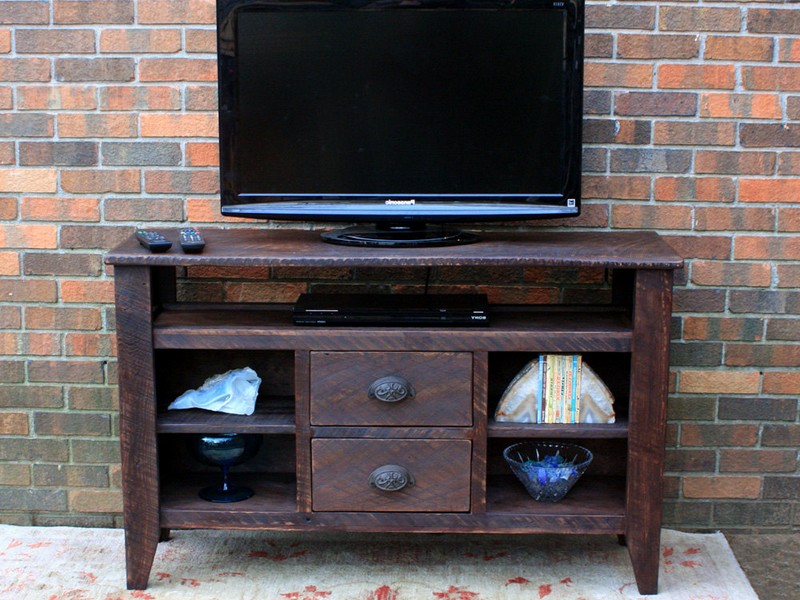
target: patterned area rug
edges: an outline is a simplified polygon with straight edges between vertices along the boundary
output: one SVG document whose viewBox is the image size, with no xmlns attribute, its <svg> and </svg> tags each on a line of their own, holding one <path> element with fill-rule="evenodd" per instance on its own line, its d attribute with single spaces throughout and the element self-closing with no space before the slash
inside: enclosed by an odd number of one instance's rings
<svg viewBox="0 0 800 600">
<path fill-rule="evenodd" d="M 173 531 L 173 540 L 159 545 L 147 591 L 126 591 L 122 530 L 0 526 L 0 597 L 4 600 L 160 600 L 188 598 L 202 600 L 506 600 L 595 600 L 639 598 L 626 549 L 612 536 L 442 536 L 196 531 Z M 688 534 L 664 529 L 662 536 L 661 567 L 659 600 L 758 600 L 722 534 Z"/>
</svg>

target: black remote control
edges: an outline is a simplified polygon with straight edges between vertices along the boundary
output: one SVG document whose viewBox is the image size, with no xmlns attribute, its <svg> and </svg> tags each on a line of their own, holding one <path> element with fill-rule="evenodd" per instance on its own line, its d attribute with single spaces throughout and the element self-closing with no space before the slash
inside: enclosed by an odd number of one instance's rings
<svg viewBox="0 0 800 600">
<path fill-rule="evenodd" d="M 190 227 L 187 228 L 181 228 L 179 232 L 180 234 L 180 243 L 182 250 L 186 253 L 201 253 L 205 245 L 204 240 L 197 229 Z"/>
<path fill-rule="evenodd" d="M 165 252 L 171 248 L 172 243 L 160 233 L 150 230 L 137 230 L 135 236 L 141 245 L 153 253 L 161 253 Z"/>
</svg>

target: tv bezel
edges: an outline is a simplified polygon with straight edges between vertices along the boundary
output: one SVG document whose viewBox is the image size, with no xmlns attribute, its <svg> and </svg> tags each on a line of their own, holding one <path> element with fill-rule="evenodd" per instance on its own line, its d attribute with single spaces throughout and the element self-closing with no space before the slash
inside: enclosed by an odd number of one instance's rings
<svg viewBox="0 0 800 600">
<path fill-rule="evenodd" d="M 410 3 L 404 0 L 217 0 L 217 20 L 221 215 L 226 216 L 312 222 L 372 222 L 388 227 L 410 225 L 500 221 L 510 221 L 578 216 L 581 208 L 581 180 L 583 91 L 584 1 L 577 0 L 420 0 Z M 495 195 L 435 194 L 348 194 L 344 195 L 240 192 L 237 188 L 236 136 L 239 126 L 236 116 L 238 78 L 236 48 L 236 18 L 240 10 L 287 11 L 420 10 L 507 10 L 548 9 L 564 11 L 567 18 L 564 44 L 568 67 L 564 78 L 566 106 L 562 188 L 561 194 L 499 194 Z"/>
</svg>

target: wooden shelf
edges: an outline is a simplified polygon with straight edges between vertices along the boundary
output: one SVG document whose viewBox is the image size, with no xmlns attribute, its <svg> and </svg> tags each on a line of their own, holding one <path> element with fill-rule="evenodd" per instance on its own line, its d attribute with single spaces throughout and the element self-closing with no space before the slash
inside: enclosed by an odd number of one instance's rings
<svg viewBox="0 0 800 600">
<path fill-rule="evenodd" d="M 298 513 L 295 500 L 296 487 L 291 477 L 271 474 L 236 473 L 233 477 L 237 483 L 249 485 L 256 492 L 252 498 L 233 504 L 216 504 L 202 500 L 197 495 L 200 488 L 217 480 L 205 475 L 191 482 L 171 483 L 163 487 L 161 499 L 161 525 L 168 528 L 223 528 L 373 531 L 376 527 L 389 531 L 445 532 L 461 527 L 486 533 L 623 533 L 625 518 L 625 492 L 624 477 L 584 476 L 564 499 L 556 503 L 544 503 L 533 500 L 513 476 L 498 476 L 490 478 L 487 485 L 487 505 L 485 513 L 408 513 L 330 512 Z"/>
<path fill-rule="evenodd" d="M 492 306 L 489 327 L 413 327 L 369 327 L 368 331 L 376 335 L 363 336 L 364 327 L 332 327 L 294 326 L 290 308 L 285 305 L 247 304 L 197 305 L 169 304 L 156 316 L 153 326 L 154 348 L 161 349 L 282 349 L 311 348 L 321 350 L 486 351 L 522 351 L 534 346 L 545 352 L 630 352 L 633 326 L 626 310 L 610 307 L 574 307 L 552 306 L 534 307 Z"/>
<path fill-rule="evenodd" d="M 282 399 L 276 401 L 262 402 L 257 405 L 255 412 L 251 415 L 234 415 L 197 409 L 175 410 L 157 414 L 157 432 L 162 433 L 250 433 L 273 434 L 295 434 L 295 424 L 293 404 L 291 399 Z"/>
<path fill-rule="evenodd" d="M 548 438 L 561 439 L 566 438 L 589 439 L 603 439 L 624 438 L 628 437 L 628 424 L 627 419 L 619 419 L 613 424 L 538 424 L 489 421 L 487 429 L 488 438 Z"/>
</svg>

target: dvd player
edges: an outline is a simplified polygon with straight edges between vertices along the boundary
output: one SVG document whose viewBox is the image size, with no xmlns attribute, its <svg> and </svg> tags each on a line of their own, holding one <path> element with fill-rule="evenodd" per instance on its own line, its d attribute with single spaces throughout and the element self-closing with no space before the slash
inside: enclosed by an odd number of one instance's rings
<svg viewBox="0 0 800 600">
<path fill-rule="evenodd" d="M 485 294 L 336 294 L 308 293 L 300 296 L 294 307 L 293 320 L 296 325 L 411 326 L 488 326 L 488 300 Z"/>
</svg>

